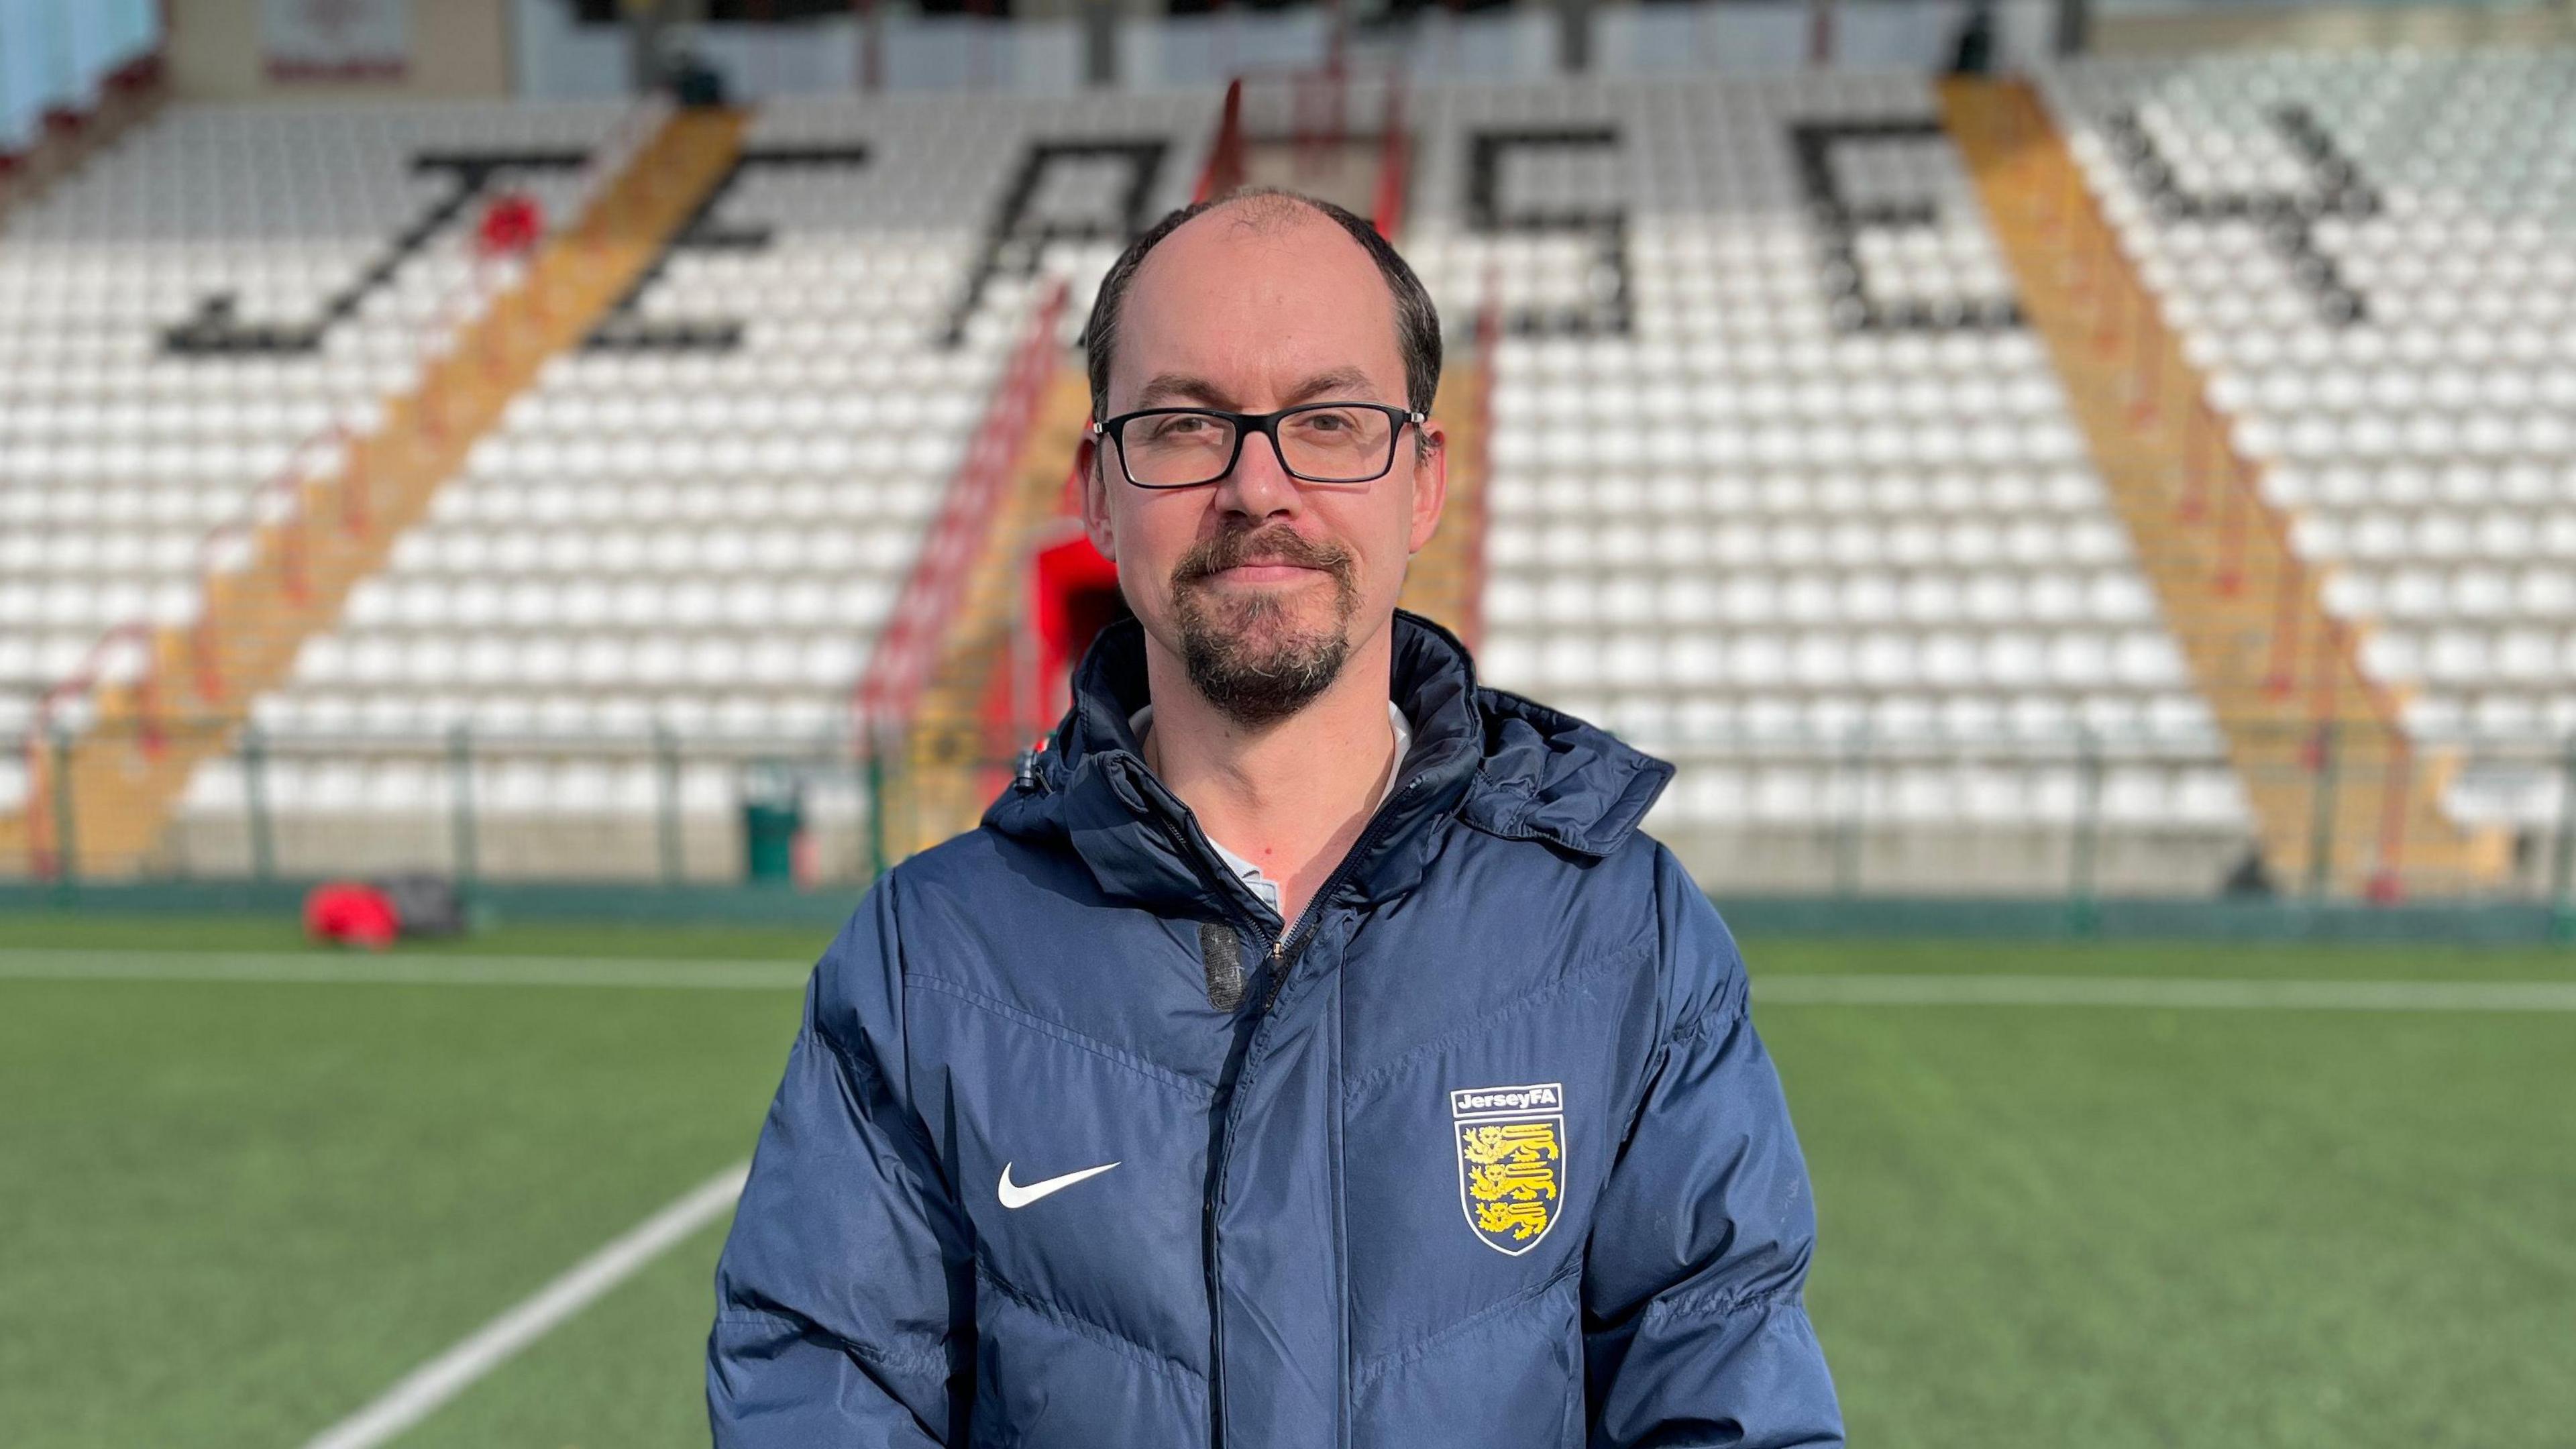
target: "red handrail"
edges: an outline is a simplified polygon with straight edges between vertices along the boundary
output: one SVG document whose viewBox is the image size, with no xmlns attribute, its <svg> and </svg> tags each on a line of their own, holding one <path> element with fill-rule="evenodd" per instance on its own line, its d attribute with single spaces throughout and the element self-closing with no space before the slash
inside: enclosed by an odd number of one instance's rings
<svg viewBox="0 0 2576 1449">
<path fill-rule="evenodd" d="M 1059 280 L 1051 283 L 994 392 L 975 437 L 951 481 L 909 578 L 852 697 L 854 747 L 864 749 L 879 729 L 910 724 L 969 573 L 979 557 L 1061 351 L 1057 331 L 1067 304 L 1067 286 Z"/>
<path fill-rule="evenodd" d="M 1393 241 L 1402 225 L 1408 196 L 1410 140 L 1404 124 L 1402 78 L 1398 74 L 1388 79 L 1379 170 L 1372 208 L 1372 223 L 1381 236 Z"/>
<path fill-rule="evenodd" d="M 1242 122 L 1243 81 L 1238 76 L 1229 82 L 1220 111 L 1218 126 L 1193 194 L 1193 204 L 1205 202 L 1241 187 L 1245 174 Z"/>
</svg>

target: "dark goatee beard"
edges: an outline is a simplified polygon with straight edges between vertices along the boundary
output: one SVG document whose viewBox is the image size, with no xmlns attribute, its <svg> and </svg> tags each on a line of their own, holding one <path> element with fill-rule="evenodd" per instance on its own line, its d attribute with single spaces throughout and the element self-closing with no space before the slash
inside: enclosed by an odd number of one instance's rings
<svg viewBox="0 0 2576 1449">
<path fill-rule="evenodd" d="M 1330 541 L 1311 541 L 1282 526 L 1221 534 L 1192 549 L 1172 570 L 1171 596 L 1187 676 L 1201 696 L 1238 728 L 1255 729 L 1283 720 L 1315 699 L 1336 680 L 1349 654 L 1348 627 L 1359 605 L 1353 555 Z M 1333 620 L 1323 629 L 1301 629 L 1292 623 L 1293 601 L 1264 591 L 1220 600 L 1193 586 L 1203 578 L 1244 563 L 1286 563 L 1323 570 L 1334 582 Z"/>
</svg>

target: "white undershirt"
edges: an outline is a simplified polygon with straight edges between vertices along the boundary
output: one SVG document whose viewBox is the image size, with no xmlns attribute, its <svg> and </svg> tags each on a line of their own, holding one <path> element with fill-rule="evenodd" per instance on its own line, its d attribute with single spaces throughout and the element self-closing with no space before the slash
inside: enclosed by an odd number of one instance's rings
<svg viewBox="0 0 2576 1449">
<path fill-rule="evenodd" d="M 1210 835 L 1210 842 L 1227 865 L 1255 894 L 1283 916 L 1279 885 L 1265 876 L 1259 866 L 1229 849 Z M 1408 720 L 1391 698 L 1388 703 L 1388 713 L 1394 736 L 1393 758 L 1370 806 L 1372 816 L 1392 789 L 1411 744 L 1412 734 Z M 1141 748 L 1150 723 L 1153 707 L 1150 702 L 1129 716 L 1129 722 Z"/>
</svg>

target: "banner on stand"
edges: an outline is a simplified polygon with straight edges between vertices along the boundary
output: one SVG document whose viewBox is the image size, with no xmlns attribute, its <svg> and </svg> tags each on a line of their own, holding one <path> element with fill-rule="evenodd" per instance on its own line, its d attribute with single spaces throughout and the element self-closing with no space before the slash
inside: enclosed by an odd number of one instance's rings
<svg viewBox="0 0 2576 1449">
<path fill-rule="evenodd" d="M 261 0 L 263 49 L 267 75 L 280 81 L 389 81 L 402 79 L 409 70 L 411 51 L 411 0 Z"/>
</svg>

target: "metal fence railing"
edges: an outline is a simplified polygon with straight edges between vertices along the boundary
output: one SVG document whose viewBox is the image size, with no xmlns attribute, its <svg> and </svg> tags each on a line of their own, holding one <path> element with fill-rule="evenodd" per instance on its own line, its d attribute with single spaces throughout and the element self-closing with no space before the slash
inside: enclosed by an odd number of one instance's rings
<svg viewBox="0 0 2576 1449">
<path fill-rule="evenodd" d="M 2268 720 L 2202 724 L 1944 728 L 1936 722 L 1898 734 L 1859 725 L 1838 732 L 1791 726 L 1637 730 L 1644 746 L 1681 767 L 1649 825 L 1676 843 L 1705 886 L 1857 895 L 1980 892 L 2085 900 L 2106 895 L 2510 900 L 2567 904 L 2576 864 L 2576 737 L 2489 734 L 2423 739 L 2391 732 L 2371 717 L 2290 724 Z M 2495 868 L 2463 869 L 2460 853 L 2428 850 L 2411 833 L 2430 818 L 2450 845 L 2466 834 Z M 2404 805 L 2424 790 L 2441 802 L 2436 817 Z"/>
<path fill-rule="evenodd" d="M 2116 896 L 2509 901 L 2576 911 L 2576 735 L 2469 735 L 2435 741 L 2393 740 L 2371 720 L 2288 729 L 2010 727 L 1820 730 L 1748 721 L 1724 730 L 1621 718 L 1613 708 L 1607 722 L 1678 768 L 1645 827 L 1677 850 L 1706 889 L 1843 897 L 1976 894 L 2065 901 L 2080 920 L 2090 901 Z M 143 876 L 229 881 L 423 869 L 455 877 L 683 883 L 775 878 L 810 885 L 863 882 L 926 841 L 914 796 L 937 771 L 959 772 L 979 801 L 1008 784 L 1016 762 L 985 741 L 811 735 L 511 732 L 462 725 L 437 733 L 291 731 L 162 720 L 169 745 L 207 750 L 139 869 Z M 26 769 L 32 756 L 60 759 L 131 722 L 13 743 L 0 787 L 0 825 L 65 845 L 41 862 L 26 848 L 0 860 L 0 877 L 80 874 L 82 832 L 102 825 L 77 768 Z M 2489 837 L 2508 867 L 2468 882 L 2413 861 L 2393 797 L 2430 783 L 2451 826 Z"/>
<path fill-rule="evenodd" d="M 875 755 L 840 735 L 510 732 L 458 725 L 440 732 L 319 732 L 163 719 L 166 745 L 206 749 L 150 850 L 120 877 L 270 880 L 428 870 L 469 884 L 481 877 L 683 884 L 771 878 L 809 886 L 872 880 L 892 849 L 883 836 L 885 776 Z M 24 835 L 49 847 L 0 860 L 0 877 L 75 878 L 97 867 L 81 838 L 117 824 L 99 815 L 134 798 L 126 792 L 84 802 L 82 782 L 94 773 L 70 767 L 75 752 L 132 725 L 62 729 L 10 752 Z M 0 823 L 10 814 L 9 791 L 0 791 Z"/>
</svg>

